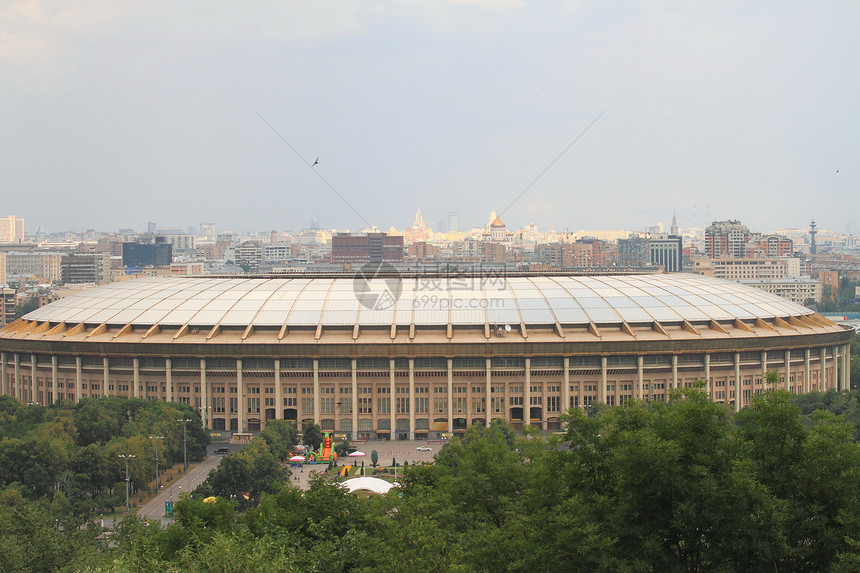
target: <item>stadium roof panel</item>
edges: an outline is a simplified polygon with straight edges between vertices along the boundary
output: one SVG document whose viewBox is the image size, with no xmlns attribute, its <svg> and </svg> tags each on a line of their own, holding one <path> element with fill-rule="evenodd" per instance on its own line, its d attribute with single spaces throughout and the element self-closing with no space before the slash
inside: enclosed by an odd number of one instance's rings
<svg viewBox="0 0 860 573">
<path fill-rule="evenodd" d="M 573 325 L 657 322 L 748 320 L 811 315 L 814 311 L 752 287 L 693 274 L 663 274 L 590 277 L 564 276 L 351 278 L 147 278 L 115 283 L 77 293 L 25 315 L 26 320 L 44 322 L 106 322 L 112 324 L 194 326 L 349 326 L 358 325 L 472 326 L 486 324 Z"/>
</svg>

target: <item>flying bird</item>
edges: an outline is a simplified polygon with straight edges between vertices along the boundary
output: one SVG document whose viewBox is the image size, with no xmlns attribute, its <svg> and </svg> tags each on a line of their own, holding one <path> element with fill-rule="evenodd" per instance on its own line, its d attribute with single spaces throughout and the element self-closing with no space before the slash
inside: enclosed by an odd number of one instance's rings
<svg viewBox="0 0 860 573">
<path fill-rule="evenodd" d="M 317 165 L 319 162 L 319 157 L 317 157 L 313 165 L 312 166 L 312 167 Z"/>
</svg>

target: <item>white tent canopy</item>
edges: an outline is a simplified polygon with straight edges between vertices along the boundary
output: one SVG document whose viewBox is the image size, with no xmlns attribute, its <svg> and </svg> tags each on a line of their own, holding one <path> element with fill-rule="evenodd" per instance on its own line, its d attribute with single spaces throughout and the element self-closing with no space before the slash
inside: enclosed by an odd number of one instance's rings
<svg viewBox="0 0 860 573">
<path fill-rule="evenodd" d="M 361 490 L 362 491 L 368 491 L 379 494 L 386 494 L 393 486 L 393 484 L 381 479 L 373 477 L 355 477 L 342 482 L 350 493 Z"/>
</svg>

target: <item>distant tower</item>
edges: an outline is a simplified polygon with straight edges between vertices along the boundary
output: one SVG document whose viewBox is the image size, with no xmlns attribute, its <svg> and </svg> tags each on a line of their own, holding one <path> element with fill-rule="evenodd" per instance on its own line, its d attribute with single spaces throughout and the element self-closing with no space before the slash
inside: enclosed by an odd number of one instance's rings
<svg viewBox="0 0 860 573">
<path fill-rule="evenodd" d="M 420 206 L 414 216 L 412 228 L 416 229 L 421 230 L 425 229 L 425 223 L 422 216 Z"/>
<path fill-rule="evenodd" d="M 678 236 L 678 229 L 675 212 L 674 207 L 673 210 L 673 215 L 670 230 L 670 235 L 674 236 Z"/>
<path fill-rule="evenodd" d="M 814 218 L 810 224 L 810 230 L 809 232 L 811 240 L 810 241 L 810 254 L 816 254 L 817 250 L 815 235 L 817 234 L 816 225 Z"/>
<path fill-rule="evenodd" d="M 447 220 L 447 230 L 450 232 L 459 232 L 459 212 L 455 212 L 449 211 L 446 216 Z"/>
</svg>

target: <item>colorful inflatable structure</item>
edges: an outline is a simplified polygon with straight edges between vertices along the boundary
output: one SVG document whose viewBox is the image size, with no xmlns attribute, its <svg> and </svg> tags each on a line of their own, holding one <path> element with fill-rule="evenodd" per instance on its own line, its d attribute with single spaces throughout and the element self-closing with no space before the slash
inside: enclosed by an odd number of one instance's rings
<svg viewBox="0 0 860 573">
<path fill-rule="evenodd" d="M 319 463 L 327 463 L 337 460 L 337 453 L 332 448 L 332 442 L 331 433 L 327 432 L 324 435 L 324 439 L 317 452 L 310 451 L 306 456 L 306 463 L 312 464 Z"/>
</svg>

